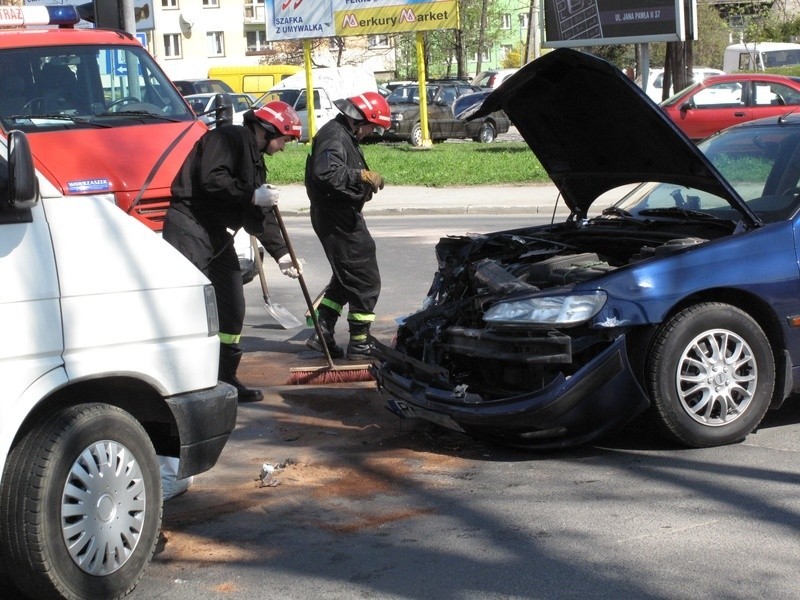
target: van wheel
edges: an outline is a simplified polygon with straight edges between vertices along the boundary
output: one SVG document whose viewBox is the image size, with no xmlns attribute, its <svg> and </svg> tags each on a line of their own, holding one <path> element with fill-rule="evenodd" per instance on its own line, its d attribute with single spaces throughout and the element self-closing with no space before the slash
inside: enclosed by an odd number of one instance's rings
<svg viewBox="0 0 800 600">
<path fill-rule="evenodd" d="M 100 404 L 83 404 L 65 408 L 40 420 L 9 454 L 0 492 L 0 556 L 8 574 L 20 591 L 33 598 L 118 598 L 133 590 L 154 552 L 162 514 L 161 479 L 155 451 L 144 429 L 130 414 L 116 407 Z"/>
</svg>

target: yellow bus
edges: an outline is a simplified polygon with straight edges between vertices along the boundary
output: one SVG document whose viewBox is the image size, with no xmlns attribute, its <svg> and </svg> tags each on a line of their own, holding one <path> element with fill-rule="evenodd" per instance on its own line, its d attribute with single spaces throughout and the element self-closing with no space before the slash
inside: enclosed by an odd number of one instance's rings
<svg viewBox="0 0 800 600">
<path fill-rule="evenodd" d="M 285 77 L 297 73 L 303 67 L 291 65 L 244 65 L 240 66 L 211 67 L 207 73 L 210 79 L 219 79 L 229 84 L 234 92 L 250 94 L 255 99 L 278 83 Z"/>
</svg>

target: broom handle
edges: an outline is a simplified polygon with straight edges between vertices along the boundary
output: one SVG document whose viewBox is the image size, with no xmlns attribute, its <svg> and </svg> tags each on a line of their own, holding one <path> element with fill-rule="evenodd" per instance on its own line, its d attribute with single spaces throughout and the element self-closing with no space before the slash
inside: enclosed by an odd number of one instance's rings
<svg viewBox="0 0 800 600">
<path fill-rule="evenodd" d="M 313 322 L 316 333 L 324 352 L 329 368 L 334 369 L 334 364 L 320 326 L 318 316 L 304 279 L 300 265 L 298 261 L 281 215 L 276 204 L 272 209 L 291 258 L 294 268 L 297 270 L 299 282 Z"/>
</svg>

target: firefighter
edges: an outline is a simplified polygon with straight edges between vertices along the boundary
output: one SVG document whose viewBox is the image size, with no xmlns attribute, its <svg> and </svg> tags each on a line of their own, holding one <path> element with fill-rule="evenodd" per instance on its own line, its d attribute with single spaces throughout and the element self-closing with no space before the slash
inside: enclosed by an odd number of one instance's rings
<svg viewBox="0 0 800 600">
<path fill-rule="evenodd" d="M 274 100 L 259 108 L 246 111 L 243 116 L 243 125 L 226 125 L 210 130 L 194 145 L 171 186 L 172 200 L 164 223 L 163 237 L 183 254 L 208 277 L 214 288 L 218 306 L 220 347 L 219 380 L 237 387 L 239 402 L 258 402 L 264 397 L 261 391 L 245 387 L 237 378 L 237 370 L 242 354 L 239 344 L 245 311 L 243 280 L 231 233 L 241 228 L 260 239 L 271 256 L 276 259 L 283 274 L 292 277 L 297 276 L 271 208 L 277 204 L 278 190 L 266 184 L 267 176 L 264 154 L 270 156 L 283 149 L 288 141 L 300 139 L 301 123 L 296 111 L 286 103 Z"/>
<path fill-rule="evenodd" d="M 305 183 L 310 202 L 310 215 L 313 228 L 321 243 L 332 270 L 332 277 L 317 310 L 322 333 L 332 357 L 345 357 L 349 360 L 360 360 L 370 357 L 369 329 L 375 317 L 374 311 L 381 285 L 375 245 L 362 214 L 362 208 L 384 185 L 383 176 L 369 169 L 359 145 L 360 140 L 375 133 L 381 135 L 390 124 L 390 109 L 385 99 L 377 92 L 369 91 L 359 95 L 333 101 L 341 113 L 321 128 L 313 139 L 312 150 L 306 162 Z M 348 305 L 349 341 L 346 352 L 335 343 L 334 327 L 345 305 Z M 321 352 L 322 347 L 315 331 L 306 343 L 310 347 Z"/>
</svg>

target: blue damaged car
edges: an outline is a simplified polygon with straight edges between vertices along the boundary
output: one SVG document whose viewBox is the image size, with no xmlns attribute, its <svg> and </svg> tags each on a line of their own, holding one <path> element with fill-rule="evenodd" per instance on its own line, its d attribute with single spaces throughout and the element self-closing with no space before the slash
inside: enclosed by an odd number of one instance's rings
<svg viewBox="0 0 800 600">
<path fill-rule="evenodd" d="M 555 183 L 571 213 L 565 221 L 505 231 L 443 238 L 436 247 L 439 267 L 422 310 L 404 319 L 391 347 L 376 342 L 373 373 L 392 410 L 401 417 L 424 419 L 477 438 L 519 448 L 560 448 L 586 443 L 646 412 L 669 439 L 694 448 L 739 442 L 756 429 L 768 409 L 775 409 L 800 388 L 800 115 L 787 114 L 730 128 L 695 146 L 643 92 L 613 65 L 584 53 L 560 48 L 526 65 L 489 96 L 472 118 L 503 109 Z M 619 202 L 602 210 L 591 207 L 604 192 L 639 183 Z"/>
</svg>

